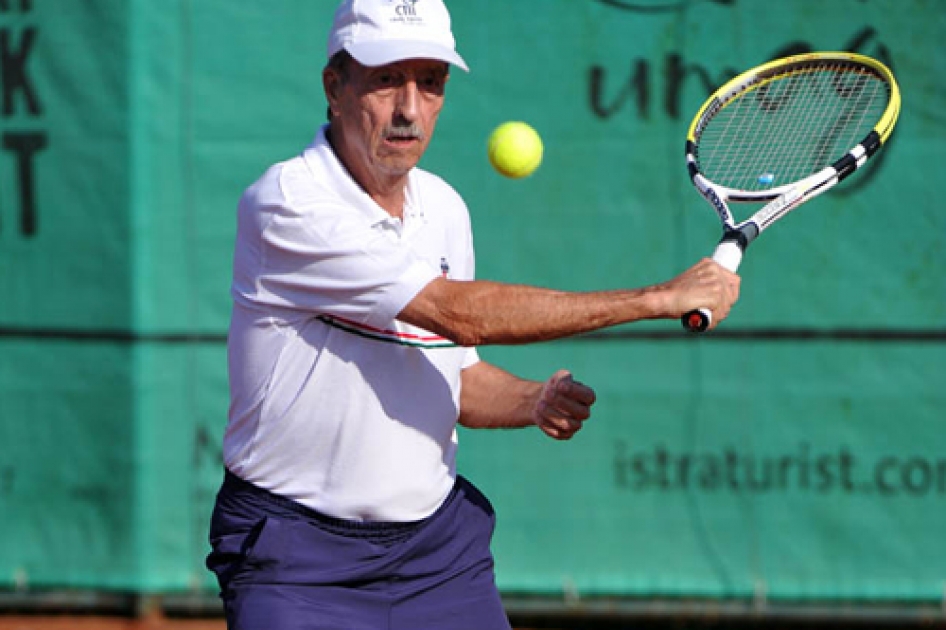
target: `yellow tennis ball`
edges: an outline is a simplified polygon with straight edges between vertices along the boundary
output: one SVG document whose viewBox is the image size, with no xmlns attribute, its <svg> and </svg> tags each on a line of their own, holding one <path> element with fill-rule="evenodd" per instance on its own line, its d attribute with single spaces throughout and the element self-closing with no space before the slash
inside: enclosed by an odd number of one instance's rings
<svg viewBox="0 0 946 630">
<path fill-rule="evenodd" d="M 488 155 L 490 163 L 501 174 L 507 177 L 516 179 L 529 176 L 536 170 L 542 161 L 543 153 L 543 144 L 540 136 L 532 127 L 523 122 L 511 121 L 498 126 L 491 134 L 488 141 Z"/>
</svg>

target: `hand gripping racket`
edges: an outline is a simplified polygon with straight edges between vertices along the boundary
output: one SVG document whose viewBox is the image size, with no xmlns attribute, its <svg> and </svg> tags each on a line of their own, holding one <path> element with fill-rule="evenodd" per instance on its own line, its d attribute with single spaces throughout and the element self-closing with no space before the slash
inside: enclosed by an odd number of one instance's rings
<svg viewBox="0 0 946 630">
<path fill-rule="evenodd" d="M 797 55 L 772 61 L 740 74 L 719 88 L 700 108 L 690 126 L 686 143 L 686 159 L 693 184 L 718 213 L 724 231 L 712 259 L 733 272 L 737 270 L 748 245 L 772 224 L 803 203 L 833 187 L 867 162 L 889 138 L 900 111 L 900 95 L 896 80 L 888 68 L 872 58 L 852 53 L 826 52 Z M 703 308 L 683 314 L 682 325 L 691 332 L 703 332 L 711 325 L 711 312 Z M 768 202 L 749 218 L 737 224 L 728 204 L 736 202 Z"/>
</svg>

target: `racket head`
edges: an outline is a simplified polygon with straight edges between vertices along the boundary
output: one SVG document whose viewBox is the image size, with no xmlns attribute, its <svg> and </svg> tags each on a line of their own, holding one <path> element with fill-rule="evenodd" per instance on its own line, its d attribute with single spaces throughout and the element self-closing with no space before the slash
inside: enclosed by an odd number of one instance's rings
<svg viewBox="0 0 946 630">
<path fill-rule="evenodd" d="M 686 146 L 688 168 L 693 182 L 713 204 L 718 205 L 707 191 L 733 202 L 762 202 L 772 200 L 790 191 L 802 181 L 834 166 L 841 180 L 867 160 L 890 136 L 900 112 L 900 91 L 893 74 L 884 64 L 868 56 L 844 52 L 816 52 L 777 59 L 741 73 L 717 89 L 698 110 L 688 130 Z"/>
</svg>

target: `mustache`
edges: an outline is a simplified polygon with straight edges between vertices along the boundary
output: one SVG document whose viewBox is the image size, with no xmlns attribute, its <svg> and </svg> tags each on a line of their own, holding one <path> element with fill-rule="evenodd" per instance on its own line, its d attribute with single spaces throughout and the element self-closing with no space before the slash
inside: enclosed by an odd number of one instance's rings
<svg viewBox="0 0 946 630">
<path fill-rule="evenodd" d="M 424 130 L 418 123 L 411 123 L 407 124 L 394 124 L 386 126 L 383 130 L 383 137 L 386 139 L 415 139 L 420 141 L 424 140 L 426 135 Z"/>
</svg>

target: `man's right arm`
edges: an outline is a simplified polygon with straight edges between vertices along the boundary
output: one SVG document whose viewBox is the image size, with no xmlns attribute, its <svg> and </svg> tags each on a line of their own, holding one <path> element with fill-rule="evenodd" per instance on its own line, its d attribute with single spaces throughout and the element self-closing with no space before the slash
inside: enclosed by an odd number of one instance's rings
<svg viewBox="0 0 946 630">
<path fill-rule="evenodd" d="M 397 316 L 400 320 L 438 334 L 464 346 L 531 343 L 576 335 L 624 323 L 648 319 L 677 319 L 692 309 L 704 307 L 712 311 L 714 325 L 723 320 L 738 297 L 739 277 L 708 259 L 704 259 L 672 280 L 645 288 L 590 292 L 567 292 L 522 285 L 505 284 L 487 281 L 455 281 L 439 278 L 429 283 Z"/>
</svg>

